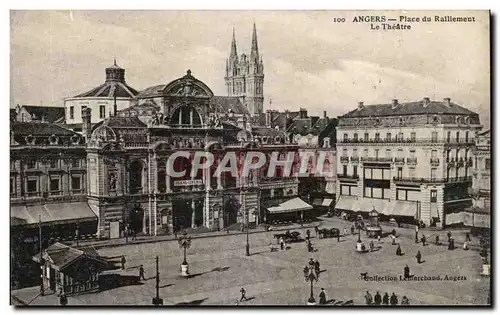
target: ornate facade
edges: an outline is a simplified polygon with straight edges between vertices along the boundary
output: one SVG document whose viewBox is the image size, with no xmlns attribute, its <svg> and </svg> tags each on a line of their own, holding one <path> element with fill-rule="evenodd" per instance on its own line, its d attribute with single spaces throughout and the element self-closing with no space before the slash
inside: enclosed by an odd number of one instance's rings
<svg viewBox="0 0 500 315">
<path fill-rule="evenodd" d="M 214 113 L 214 96 L 210 88 L 193 76 L 189 70 L 186 75 L 164 86 L 161 91 L 156 91 L 156 100 L 160 105 L 160 111 L 155 113 L 146 124 L 135 115 L 110 117 L 92 127 L 88 119 L 84 124 L 84 133 L 88 139 L 87 158 L 89 176 L 88 202 L 99 217 L 99 236 L 103 238 L 119 238 L 127 225 L 134 231 L 154 235 L 170 233 L 176 228 L 194 228 L 210 230 L 225 228 L 236 223 L 258 224 L 266 219 L 266 212 L 259 201 L 262 195 L 280 196 L 297 196 L 298 178 L 283 178 L 279 173 L 273 178 L 267 178 L 255 170 L 248 178 L 239 177 L 235 178 L 226 173 L 221 177 L 215 177 L 215 170 L 222 157 L 229 152 L 235 152 L 240 164 L 246 151 L 258 149 L 270 155 L 272 151 L 297 151 L 297 146 L 289 143 L 283 134 L 266 128 L 254 128 L 247 123 L 248 117 L 244 116 L 239 119 L 240 126 L 228 125 Z M 208 151 L 217 158 L 212 168 L 200 171 L 192 177 L 190 173 L 192 155 L 197 151 Z M 166 172 L 168 158 L 177 151 L 188 151 L 191 155 L 188 159 L 178 158 L 173 166 L 175 171 L 187 170 L 184 177 L 171 179 Z M 83 113 L 85 118 L 91 115 Z"/>
<path fill-rule="evenodd" d="M 340 209 L 369 212 L 374 208 L 378 211 L 390 217 L 411 218 L 442 227 L 460 222 L 458 213 L 470 205 L 471 200 L 467 191 L 472 184 L 472 166 L 476 132 L 481 128 L 478 115 L 454 103 L 448 97 L 440 102 L 425 98 L 421 101 L 401 104 L 395 99 L 391 104 L 365 106 L 361 101 L 358 108 L 340 117 L 337 132 L 337 169 L 339 170 L 337 182 L 337 195 L 341 197 L 336 207 Z"/>
</svg>

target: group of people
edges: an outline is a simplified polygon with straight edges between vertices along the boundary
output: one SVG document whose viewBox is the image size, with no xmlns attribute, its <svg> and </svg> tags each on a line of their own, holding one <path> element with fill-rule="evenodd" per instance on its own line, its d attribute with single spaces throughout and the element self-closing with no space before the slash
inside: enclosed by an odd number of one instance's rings
<svg viewBox="0 0 500 315">
<path fill-rule="evenodd" d="M 366 304 L 369 305 L 398 305 L 399 301 L 398 298 L 394 292 L 393 292 L 391 296 L 386 292 L 383 297 L 380 295 L 379 291 L 377 291 L 374 297 L 367 291 L 366 290 L 365 298 Z M 404 295 L 401 301 L 401 305 L 408 305 L 410 304 L 408 298 Z"/>
</svg>

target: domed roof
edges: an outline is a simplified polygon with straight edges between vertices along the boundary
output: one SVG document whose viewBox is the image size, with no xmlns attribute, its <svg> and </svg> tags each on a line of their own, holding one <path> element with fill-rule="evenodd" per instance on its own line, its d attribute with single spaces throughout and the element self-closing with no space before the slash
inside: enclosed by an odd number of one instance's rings
<svg viewBox="0 0 500 315">
<path fill-rule="evenodd" d="M 116 139 L 116 135 L 112 128 L 104 124 L 100 126 L 99 126 L 93 131 L 92 136 L 92 140 L 95 141 L 99 141 L 106 142 L 115 141 Z"/>
<path fill-rule="evenodd" d="M 74 96 L 74 98 L 99 97 L 103 97 L 114 98 L 112 97 L 130 98 L 135 97 L 139 92 L 133 88 L 127 85 L 125 81 L 125 70 L 117 65 L 115 60 L 113 65 L 105 69 L 106 74 L 106 78 L 105 83 L 94 88 L 84 93 Z"/>
</svg>

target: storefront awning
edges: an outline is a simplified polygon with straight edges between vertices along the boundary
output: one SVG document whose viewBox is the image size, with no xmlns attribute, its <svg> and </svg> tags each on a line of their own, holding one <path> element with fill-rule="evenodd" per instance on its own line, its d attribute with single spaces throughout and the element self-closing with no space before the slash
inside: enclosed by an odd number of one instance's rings
<svg viewBox="0 0 500 315">
<path fill-rule="evenodd" d="M 268 208 L 268 211 L 272 213 L 282 213 L 300 211 L 313 209 L 313 207 L 305 202 L 301 199 L 297 197 L 282 203 L 278 206 Z"/>
<path fill-rule="evenodd" d="M 357 201 L 359 199 L 355 196 L 341 195 L 337 202 L 335 206 L 335 209 L 343 210 L 356 211 L 352 209 L 354 205 Z"/>
<path fill-rule="evenodd" d="M 391 203 L 393 204 L 393 206 L 391 210 L 391 215 L 396 216 L 406 216 L 415 217 L 417 213 L 418 202 L 408 201 L 395 201 Z"/>
<path fill-rule="evenodd" d="M 329 207 L 333 201 L 333 199 L 325 198 L 323 201 L 322 206 Z"/>
<path fill-rule="evenodd" d="M 390 202 L 387 200 L 381 199 L 367 198 L 363 198 L 359 201 L 361 201 L 358 206 L 360 208 L 356 211 L 363 212 L 370 212 L 374 209 L 380 213 L 386 214 L 389 210 L 388 209 L 392 206 Z"/>
<path fill-rule="evenodd" d="M 463 223 L 464 221 L 464 212 L 461 212 L 457 213 L 450 213 L 446 215 L 445 221 L 446 225 L 450 225 L 454 224 Z"/>
<path fill-rule="evenodd" d="M 11 207 L 11 222 L 15 225 L 26 225 L 37 224 L 41 221 L 43 226 L 48 223 L 53 224 L 63 224 L 77 222 L 96 221 L 97 217 L 93 211 L 92 211 L 87 203 L 83 202 L 78 202 L 74 203 L 45 204 L 24 206 L 15 206 Z"/>
</svg>

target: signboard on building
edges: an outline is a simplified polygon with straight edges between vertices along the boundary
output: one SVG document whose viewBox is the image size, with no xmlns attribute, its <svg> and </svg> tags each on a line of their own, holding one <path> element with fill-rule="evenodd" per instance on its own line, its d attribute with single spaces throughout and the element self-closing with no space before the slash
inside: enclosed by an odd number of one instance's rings
<svg viewBox="0 0 500 315">
<path fill-rule="evenodd" d="M 174 186 L 178 187 L 181 186 L 187 186 L 202 185 L 203 183 L 204 182 L 200 179 L 195 179 L 193 180 L 182 180 L 174 181 Z"/>
</svg>

